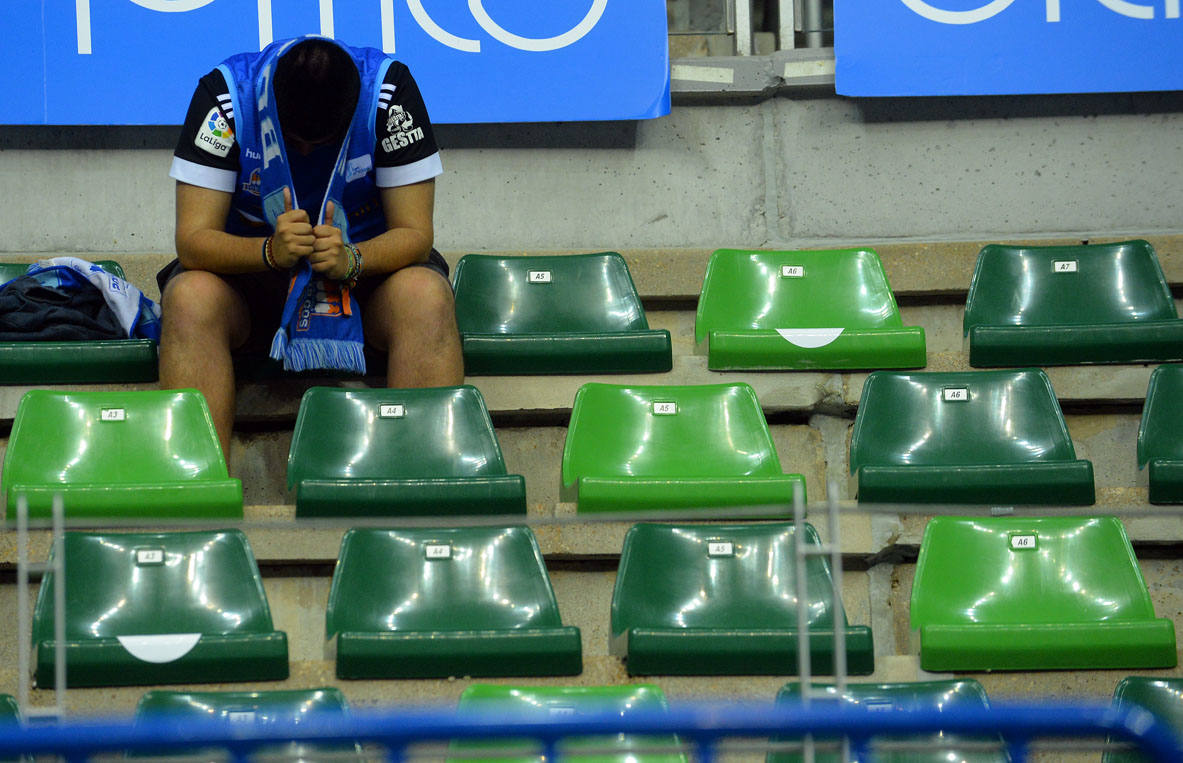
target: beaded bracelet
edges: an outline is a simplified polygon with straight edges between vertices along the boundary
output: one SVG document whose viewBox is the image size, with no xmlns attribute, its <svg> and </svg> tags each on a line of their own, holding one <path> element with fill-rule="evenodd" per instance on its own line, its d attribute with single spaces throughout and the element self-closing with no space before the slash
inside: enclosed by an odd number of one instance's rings
<svg viewBox="0 0 1183 763">
<path fill-rule="evenodd" d="M 345 276 L 341 281 L 342 287 L 351 289 L 356 286 L 361 274 L 363 265 L 363 259 L 361 253 L 355 245 L 351 244 L 344 244 L 349 251 L 350 261 L 349 267 Z"/>
<path fill-rule="evenodd" d="M 272 247 L 272 237 L 265 238 L 262 247 L 262 258 L 265 265 L 269 270 L 277 272 L 281 270 L 274 258 Z"/>
</svg>

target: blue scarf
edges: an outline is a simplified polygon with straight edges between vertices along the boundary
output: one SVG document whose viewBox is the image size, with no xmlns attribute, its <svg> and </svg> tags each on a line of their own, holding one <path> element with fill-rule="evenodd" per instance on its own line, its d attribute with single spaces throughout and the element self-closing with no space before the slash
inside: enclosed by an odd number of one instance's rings
<svg viewBox="0 0 1183 763">
<path fill-rule="evenodd" d="M 279 327 L 272 342 L 270 357 L 282 361 L 286 371 L 329 369 L 365 374 L 364 342 L 360 309 L 347 288 L 312 271 L 306 259 L 301 259 L 293 272 Z M 276 62 L 297 40 L 272 50 L 262 63 L 255 87 L 263 160 L 261 187 L 265 217 L 273 229 L 280 214 L 284 212 L 283 188 L 290 189 L 293 209 L 299 207 L 282 137 L 271 78 Z M 333 225 L 341 230 L 343 240 L 348 244 L 348 223 L 342 198 L 346 179 L 346 168 L 351 129 L 343 140 L 326 191 L 313 224 L 323 221 L 329 201 L 333 204 Z M 354 121 L 367 117 L 365 108 L 357 108 L 353 117 Z"/>
</svg>

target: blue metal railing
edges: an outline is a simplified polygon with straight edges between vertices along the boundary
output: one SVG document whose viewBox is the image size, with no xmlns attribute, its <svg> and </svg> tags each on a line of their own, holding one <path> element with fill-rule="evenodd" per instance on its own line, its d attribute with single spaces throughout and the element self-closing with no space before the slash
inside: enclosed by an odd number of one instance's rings
<svg viewBox="0 0 1183 763">
<path fill-rule="evenodd" d="M 1014 763 L 1025 762 L 1030 741 L 1043 738 L 1085 737 L 1133 744 L 1154 761 L 1183 761 L 1183 745 L 1167 725 L 1141 708 L 1088 705 L 1002 705 L 987 709 L 869 711 L 861 707 L 815 703 L 810 706 L 713 704 L 680 706 L 663 713 L 600 713 L 546 718 L 417 710 L 355 711 L 348 715 L 322 715 L 297 722 L 276 722 L 263 725 L 161 718 L 136 721 L 72 721 L 59 725 L 16 727 L 0 730 L 0 759 L 24 755 L 56 755 L 78 762 L 98 753 L 223 748 L 237 761 L 245 760 L 253 751 L 283 742 L 331 745 L 361 743 L 381 745 L 390 761 L 402 761 L 407 747 L 426 742 L 533 738 L 541 742 L 548 760 L 554 760 L 557 743 L 566 738 L 623 734 L 651 736 L 677 734 L 700 763 L 712 763 L 719 741 L 735 738 L 838 737 L 849 737 L 852 759 L 865 759 L 873 737 L 929 734 L 939 732 L 976 737 L 1001 735 Z"/>
</svg>

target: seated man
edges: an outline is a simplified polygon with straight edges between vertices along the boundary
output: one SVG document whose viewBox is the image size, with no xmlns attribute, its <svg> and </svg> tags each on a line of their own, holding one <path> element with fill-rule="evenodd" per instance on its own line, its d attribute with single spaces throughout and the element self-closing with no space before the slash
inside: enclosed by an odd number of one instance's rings
<svg viewBox="0 0 1183 763">
<path fill-rule="evenodd" d="M 190 105 L 169 175 L 176 179 L 176 261 L 160 272 L 163 321 L 160 349 L 160 377 L 162 388 L 196 388 L 205 395 L 226 457 L 236 408 L 232 350 L 268 351 L 280 325 L 289 288 L 306 261 L 312 279 L 322 279 L 348 308 L 352 297 L 361 308 L 365 343 L 388 353 L 386 381 L 390 387 L 446 386 L 463 383 L 463 366 L 447 264 L 433 248 L 434 178 L 443 171 L 423 100 L 407 67 L 374 49 L 350 48 L 323 37 L 273 43 L 261 52 L 235 55 L 200 80 Z"/>
</svg>

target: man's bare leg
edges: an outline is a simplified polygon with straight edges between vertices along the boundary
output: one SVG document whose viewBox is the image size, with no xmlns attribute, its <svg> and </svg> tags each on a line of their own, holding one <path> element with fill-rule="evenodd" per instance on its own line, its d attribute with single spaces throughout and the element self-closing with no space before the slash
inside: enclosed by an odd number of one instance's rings
<svg viewBox="0 0 1183 763">
<path fill-rule="evenodd" d="M 366 340 L 375 346 L 388 352 L 387 385 L 394 388 L 449 386 L 462 384 L 464 380 L 463 359 L 455 315 L 455 306 L 450 284 L 440 273 L 429 268 L 413 266 L 395 272 L 373 292 L 364 308 Z"/>
<path fill-rule="evenodd" d="M 205 396 L 224 455 L 228 463 L 235 408 L 235 387 L 231 350 L 245 342 L 250 326 L 249 316 L 242 298 L 222 278 L 204 271 L 186 271 L 169 280 L 162 298 L 162 334 L 160 344 L 160 386 L 165 389 L 195 388 Z"/>
</svg>

